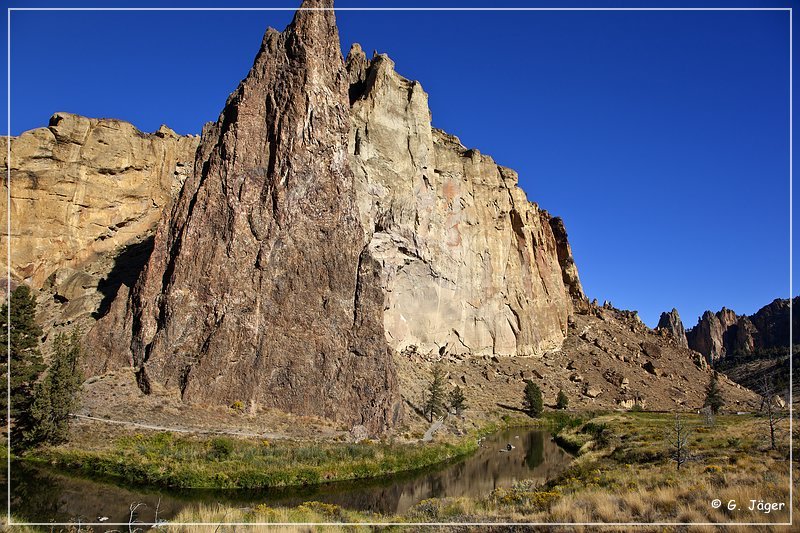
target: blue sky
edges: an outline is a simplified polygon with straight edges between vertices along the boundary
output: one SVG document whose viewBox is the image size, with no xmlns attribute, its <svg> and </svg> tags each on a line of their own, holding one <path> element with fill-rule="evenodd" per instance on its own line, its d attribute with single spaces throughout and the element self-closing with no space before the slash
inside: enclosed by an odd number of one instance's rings
<svg viewBox="0 0 800 533">
<path fill-rule="evenodd" d="M 354 42 L 392 56 L 401 75 L 418 80 L 429 94 L 434 125 L 460 137 L 462 142 L 517 170 L 529 199 L 564 219 L 587 296 L 611 301 L 618 307 L 637 310 L 648 325 L 654 326 L 661 311 L 677 307 L 688 328 L 704 310 L 727 307 L 748 315 L 777 297 L 789 297 L 789 12 L 782 11 L 382 12 L 360 11 L 337 14 L 344 51 Z M 164 123 L 181 133 L 198 133 L 205 121 L 215 120 L 226 98 L 249 68 L 266 26 L 282 28 L 291 20 L 292 12 L 14 12 L 11 16 L 11 134 L 46 125 L 51 113 L 62 111 L 128 120 L 144 131 L 153 131 Z M 297 7 L 299 0 L 278 3 L 172 2 L 172 6 L 263 5 Z M 793 2 L 708 2 L 706 6 L 794 7 Z M 143 6 L 147 3 L 74 2 L 81 6 Z M 613 6 L 667 6 L 671 3 L 614 2 Z M 436 3 L 445 6 L 489 5 L 467 1 Z M 339 1 L 337 7 L 371 5 L 364 1 Z M 12 1 L 10 6 L 57 5 Z M 536 5 L 532 2 L 506 2 L 505 6 Z M 594 1 L 561 5 L 602 5 Z M 6 109 L 0 122 L 6 133 Z"/>
</svg>

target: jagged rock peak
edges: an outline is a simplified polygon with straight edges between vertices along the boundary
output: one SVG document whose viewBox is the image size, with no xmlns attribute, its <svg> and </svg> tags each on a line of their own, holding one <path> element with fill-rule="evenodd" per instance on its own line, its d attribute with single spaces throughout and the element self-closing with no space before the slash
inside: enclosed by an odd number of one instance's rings
<svg viewBox="0 0 800 533">
<path fill-rule="evenodd" d="M 673 308 L 670 312 L 663 312 L 661 315 L 656 329 L 665 331 L 673 337 L 680 346 L 684 347 L 688 347 L 686 333 L 677 309 Z"/>
<path fill-rule="evenodd" d="M 776 299 L 752 315 L 739 315 L 724 306 L 717 314 L 707 310 L 698 320 L 697 325 L 687 331 L 687 336 L 689 347 L 703 354 L 711 361 L 732 355 L 750 354 L 758 350 L 789 346 L 790 323 L 794 324 L 795 337 L 791 344 L 796 344 L 800 335 L 800 316 L 796 313 L 790 316 L 789 299 Z M 792 301 L 795 306 L 800 304 L 800 297 L 795 297 Z"/>
<path fill-rule="evenodd" d="M 383 333 L 383 300 L 376 263 L 365 251 L 364 230 L 360 224 L 347 152 L 349 125 L 348 80 L 340 50 L 334 14 L 331 10 L 300 10 L 283 33 L 268 29 L 250 72 L 231 96 L 217 122 L 204 130 L 193 175 L 185 184 L 174 208 L 161 219 L 150 260 L 132 293 L 128 317 L 132 335 L 131 350 L 143 391 L 156 387 L 178 388 L 186 401 L 228 404 L 238 401 L 306 415 L 319 415 L 379 432 L 398 421 L 402 414 L 393 363 Z M 331 1 L 307 0 L 302 8 L 331 7 Z"/>
</svg>

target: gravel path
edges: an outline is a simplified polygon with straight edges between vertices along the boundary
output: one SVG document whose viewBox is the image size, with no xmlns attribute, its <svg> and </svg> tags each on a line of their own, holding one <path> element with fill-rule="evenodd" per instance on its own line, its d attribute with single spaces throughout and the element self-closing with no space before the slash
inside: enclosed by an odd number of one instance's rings
<svg viewBox="0 0 800 533">
<path fill-rule="evenodd" d="M 289 439 L 289 436 L 275 433 L 255 433 L 236 430 L 212 430 L 195 428 L 175 427 L 168 427 L 146 424 L 135 422 L 109 419 L 79 414 L 72 414 L 71 416 L 77 419 L 84 419 L 109 424 L 113 424 L 152 430 L 192 434 L 232 435 L 232 436 L 261 438 L 266 439 Z"/>
</svg>

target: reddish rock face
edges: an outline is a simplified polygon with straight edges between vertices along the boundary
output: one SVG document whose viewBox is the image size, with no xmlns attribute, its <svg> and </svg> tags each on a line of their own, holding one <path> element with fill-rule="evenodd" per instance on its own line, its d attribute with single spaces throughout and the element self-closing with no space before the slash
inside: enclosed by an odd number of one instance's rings
<svg viewBox="0 0 800 533">
<path fill-rule="evenodd" d="M 377 265 L 364 250 L 366 245 L 355 202 L 352 173 L 347 160 L 347 140 L 350 124 L 347 79 L 332 11 L 299 11 L 283 33 L 268 29 L 250 72 L 229 99 L 217 122 L 204 129 L 193 176 L 187 180 L 173 208 L 159 223 L 152 255 L 132 294 L 127 317 L 132 331 L 132 357 L 143 391 L 155 385 L 179 389 L 186 401 L 221 403 L 240 401 L 362 425 L 374 434 L 399 421 L 401 410 L 395 372 L 383 332 L 383 297 Z M 332 7 L 332 1 L 307 0 L 303 7 Z"/>
<path fill-rule="evenodd" d="M 687 331 L 688 346 L 701 353 L 711 362 L 728 356 L 750 354 L 759 350 L 788 346 L 790 321 L 794 322 L 796 331 L 800 330 L 797 315 L 790 317 L 789 300 L 776 299 L 753 315 L 738 315 L 730 309 L 723 308 L 715 314 L 707 310 L 698 321 L 696 326 Z M 800 297 L 793 300 L 795 305 L 800 304 Z M 797 343 L 796 338 L 793 343 Z"/>
</svg>

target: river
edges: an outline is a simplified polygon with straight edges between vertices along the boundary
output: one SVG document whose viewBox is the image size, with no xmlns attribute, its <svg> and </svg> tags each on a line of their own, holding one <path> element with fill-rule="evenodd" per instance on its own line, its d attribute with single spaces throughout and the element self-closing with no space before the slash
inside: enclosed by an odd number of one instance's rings
<svg viewBox="0 0 800 533">
<path fill-rule="evenodd" d="M 560 473 L 573 458 L 552 441 L 550 434 L 544 431 L 513 428 L 488 436 L 474 454 L 448 464 L 380 479 L 332 483 L 298 489 L 249 491 L 229 490 L 172 490 L 122 486 L 64 475 L 48 469 L 35 467 L 21 462 L 12 463 L 12 512 L 16 517 L 35 522 L 95 522 L 102 517 L 107 517 L 107 523 L 128 523 L 131 518 L 131 505 L 140 504 L 133 518 L 144 523 L 154 523 L 158 511 L 158 519 L 169 520 L 184 508 L 202 504 L 218 503 L 247 508 L 263 503 L 269 506 L 296 505 L 311 500 L 335 504 L 345 508 L 388 514 L 402 513 L 423 499 L 466 496 L 476 498 L 488 495 L 494 488 L 509 487 L 516 481 L 531 479 L 543 482 Z M 509 452 L 507 444 L 514 446 Z"/>
</svg>

